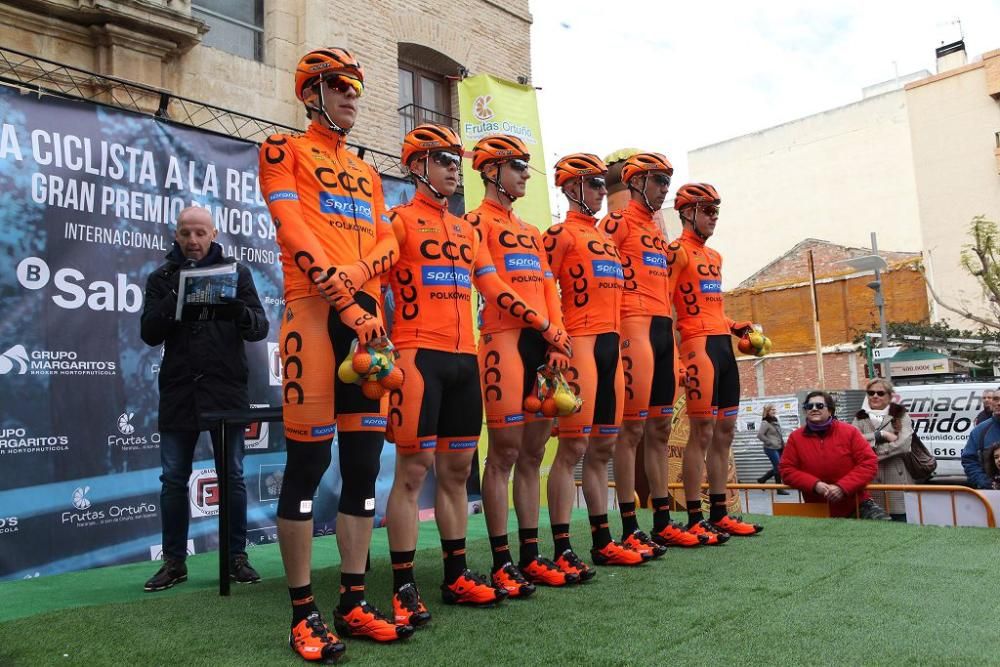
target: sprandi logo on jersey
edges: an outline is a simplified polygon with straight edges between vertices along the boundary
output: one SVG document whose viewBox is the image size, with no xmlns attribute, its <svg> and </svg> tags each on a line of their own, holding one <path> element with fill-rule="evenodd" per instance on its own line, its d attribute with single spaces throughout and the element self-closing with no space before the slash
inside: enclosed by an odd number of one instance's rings
<svg viewBox="0 0 1000 667">
<path fill-rule="evenodd" d="M 372 209 L 370 204 L 364 201 L 360 201 L 348 196 L 335 195 L 325 192 L 321 192 L 319 196 L 320 212 L 337 214 L 366 222 L 370 224 L 373 222 L 372 217 Z"/>
<path fill-rule="evenodd" d="M 507 271 L 540 271 L 541 267 L 540 260 L 536 255 L 524 253 L 511 253 L 504 256 L 505 267 Z"/>
<path fill-rule="evenodd" d="M 117 371 L 117 362 L 109 360 L 83 360 L 75 350 L 50 350 L 38 349 L 30 350 L 21 344 L 15 344 L 0 354 L 0 375 L 115 375 Z"/>
<path fill-rule="evenodd" d="M 450 286 L 466 288 L 471 287 L 471 278 L 469 270 L 463 267 L 441 266 L 422 266 L 422 281 L 424 286 Z"/>
<path fill-rule="evenodd" d="M 623 281 L 624 275 L 622 267 L 620 263 L 607 260 L 592 260 L 593 273 L 598 277 L 608 277 Z"/>
<path fill-rule="evenodd" d="M 643 263 L 648 266 L 653 266 L 663 268 L 667 268 L 667 261 L 665 256 L 659 253 L 651 252 L 643 252 Z"/>
<path fill-rule="evenodd" d="M 713 280 L 702 280 L 700 283 L 700 289 L 702 293 L 722 293 L 721 285 L 721 281 Z"/>
</svg>

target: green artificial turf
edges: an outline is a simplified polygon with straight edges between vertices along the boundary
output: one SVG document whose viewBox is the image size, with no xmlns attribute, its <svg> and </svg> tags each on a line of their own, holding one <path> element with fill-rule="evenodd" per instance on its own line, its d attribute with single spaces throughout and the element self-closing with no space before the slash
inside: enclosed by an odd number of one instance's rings
<svg viewBox="0 0 1000 667">
<path fill-rule="evenodd" d="M 415 576 L 435 619 L 407 642 L 388 646 L 348 640 L 349 664 L 412 665 L 605 665 L 1000 664 L 997 642 L 997 573 L 1000 562 L 1000 534 L 992 529 L 921 527 L 883 522 L 757 517 L 766 527 L 764 534 L 717 547 L 669 551 L 661 560 L 635 568 L 602 568 L 594 581 L 565 590 L 540 589 L 531 600 L 508 600 L 496 609 L 454 608 L 439 602 L 440 554 L 432 524 L 423 524 Z M 150 562 L 0 584 L 0 665 L 298 665 L 303 663 L 287 648 L 288 601 L 276 544 L 252 549 L 251 560 L 265 578 L 258 586 L 235 586 L 229 599 L 217 596 L 214 553 L 189 558 L 190 581 L 169 591 L 144 595 L 140 585 L 156 569 Z M 316 539 L 313 589 L 325 614 L 334 605 L 338 575 L 334 537 Z M 384 610 L 390 610 L 391 579 L 384 531 L 377 531 L 367 597 Z M 470 518 L 470 565 L 480 571 L 488 570 L 490 559 L 481 517 Z M 576 549 L 583 556 L 590 539 L 585 514 L 577 511 L 572 527 Z M 639 514 L 643 526 L 650 526 L 649 512 Z M 544 526 L 543 545 L 552 545 Z"/>
</svg>

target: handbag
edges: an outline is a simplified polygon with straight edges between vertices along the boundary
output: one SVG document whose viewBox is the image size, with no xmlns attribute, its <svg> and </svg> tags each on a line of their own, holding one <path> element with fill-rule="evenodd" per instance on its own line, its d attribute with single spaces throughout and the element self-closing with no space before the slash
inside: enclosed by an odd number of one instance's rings
<svg viewBox="0 0 1000 667">
<path fill-rule="evenodd" d="M 921 441 L 915 431 L 912 436 L 910 451 L 904 454 L 903 458 L 903 462 L 908 472 L 913 479 L 918 482 L 923 482 L 930 478 L 936 469 L 937 465 L 936 459 Z"/>
</svg>

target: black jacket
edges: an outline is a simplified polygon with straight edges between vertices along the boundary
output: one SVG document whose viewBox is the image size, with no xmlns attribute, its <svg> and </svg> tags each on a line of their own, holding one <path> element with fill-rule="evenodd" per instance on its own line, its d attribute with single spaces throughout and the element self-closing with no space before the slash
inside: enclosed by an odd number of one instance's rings
<svg viewBox="0 0 1000 667">
<path fill-rule="evenodd" d="M 266 338 L 269 326 L 248 268 L 238 264 L 238 285 L 237 298 L 246 304 L 247 310 L 241 321 L 177 322 L 174 318 L 180 269 L 188 262 L 176 243 L 166 257 L 167 261 L 147 278 L 141 324 L 141 338 L 149 346 L 165 345 L 158 379 L 160 394 L 159 431 L 206 430 L 215 425 L 199 418 L 202 411 L 247 408 L 249 404 L 248 387 L 248 368 L 244 341 L 257 341 Z M 224 257 L 221 246 L 214 242 L 207 256 L 195 264 L 200 267 L 235 262 L 232 258 Z"/>
</svg>

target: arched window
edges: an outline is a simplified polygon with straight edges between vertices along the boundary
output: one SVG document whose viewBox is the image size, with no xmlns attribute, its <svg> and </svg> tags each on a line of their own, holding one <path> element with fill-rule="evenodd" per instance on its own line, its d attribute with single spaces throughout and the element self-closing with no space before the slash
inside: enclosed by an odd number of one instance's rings
<svg viewBox="0 0 1000 667">
<path fill-rule="evenodd" d="M 398 56 L 400 137 L 421 123 L 435 123 L 452 126 L 457 129 L 457 119 L 454 115 L 453 90 L 461 65 L 447 56 L 428 47 L 410 43 L 398 43 Z"/>
</svg>

